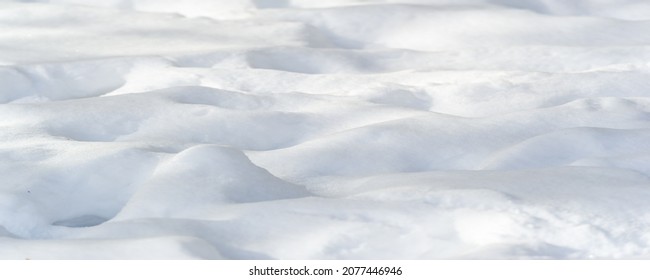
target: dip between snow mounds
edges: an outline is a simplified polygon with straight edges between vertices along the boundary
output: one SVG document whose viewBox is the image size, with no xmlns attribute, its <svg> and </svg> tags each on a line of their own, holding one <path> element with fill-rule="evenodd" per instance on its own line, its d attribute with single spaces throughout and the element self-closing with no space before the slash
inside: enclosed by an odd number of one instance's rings
<svg viewBox="0 0 650 280">
<path fill-rule="evenodd" d="M 649 4 L 644 1 L 468 0 L 222 1 L 84 0 L 8 1 L 0 6 L 0 258 L 101 259 L 224 259 L 557 258 L 648 258 L 650 245 L 648 206 L 650 163 L 649 35 Z"/>
</svg>

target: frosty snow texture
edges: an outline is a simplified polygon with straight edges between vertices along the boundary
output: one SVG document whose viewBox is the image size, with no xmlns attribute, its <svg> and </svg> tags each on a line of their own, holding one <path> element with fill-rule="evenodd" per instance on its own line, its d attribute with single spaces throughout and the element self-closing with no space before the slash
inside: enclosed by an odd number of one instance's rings
<svg viewBox="0 0 650 280">
<path fill-rule="evenodd" d="M 650 258 L 650 41 L 650 3 L 643 0 L 458 0 L 216 0 L 67 0 L 31 1 L 3 0 L 0 9 L 0 259 L 267 259 Z"/>
</svg>

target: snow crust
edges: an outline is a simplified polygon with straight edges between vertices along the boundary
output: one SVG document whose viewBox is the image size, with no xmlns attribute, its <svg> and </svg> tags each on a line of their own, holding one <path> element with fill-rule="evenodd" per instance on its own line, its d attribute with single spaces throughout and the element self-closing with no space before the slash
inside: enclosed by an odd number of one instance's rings
<svg viewBox="0 0 650 280">
<path fill-rule="evenodd" d="M 650 2 L 642 0 L 330 0 L 182 0 L 2 0 L 0 8 L 0 259 L 528 259 L 649 258 L 650 250 Z"/>
</svg>

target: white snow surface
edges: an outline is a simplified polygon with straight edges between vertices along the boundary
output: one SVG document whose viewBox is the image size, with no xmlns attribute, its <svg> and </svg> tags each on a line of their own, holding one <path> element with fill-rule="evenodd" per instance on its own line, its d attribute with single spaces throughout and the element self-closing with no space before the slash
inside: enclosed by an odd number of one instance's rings
<svg viewBox="0 0 650 280">
<path fill-rule="evenodd" d="M 531 259 L 650 258 L 650 2 L 643 0 L 195 0 L 1 0 L 0 11 L 0 259 Z"/>
</svg>

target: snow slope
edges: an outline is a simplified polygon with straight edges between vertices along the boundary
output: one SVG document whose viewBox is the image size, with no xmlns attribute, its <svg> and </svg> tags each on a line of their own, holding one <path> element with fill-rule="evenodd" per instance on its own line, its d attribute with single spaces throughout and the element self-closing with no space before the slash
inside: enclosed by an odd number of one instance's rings
<svg viewBox="0 0 650 280">
<path fill-rule="evenodd" d="M 0 8 L 0 259 L 425 259 L 650 258 L 650 3 L 643 0 L 329 0 L 183 0 L 2 0 Z"/>
</svg>

